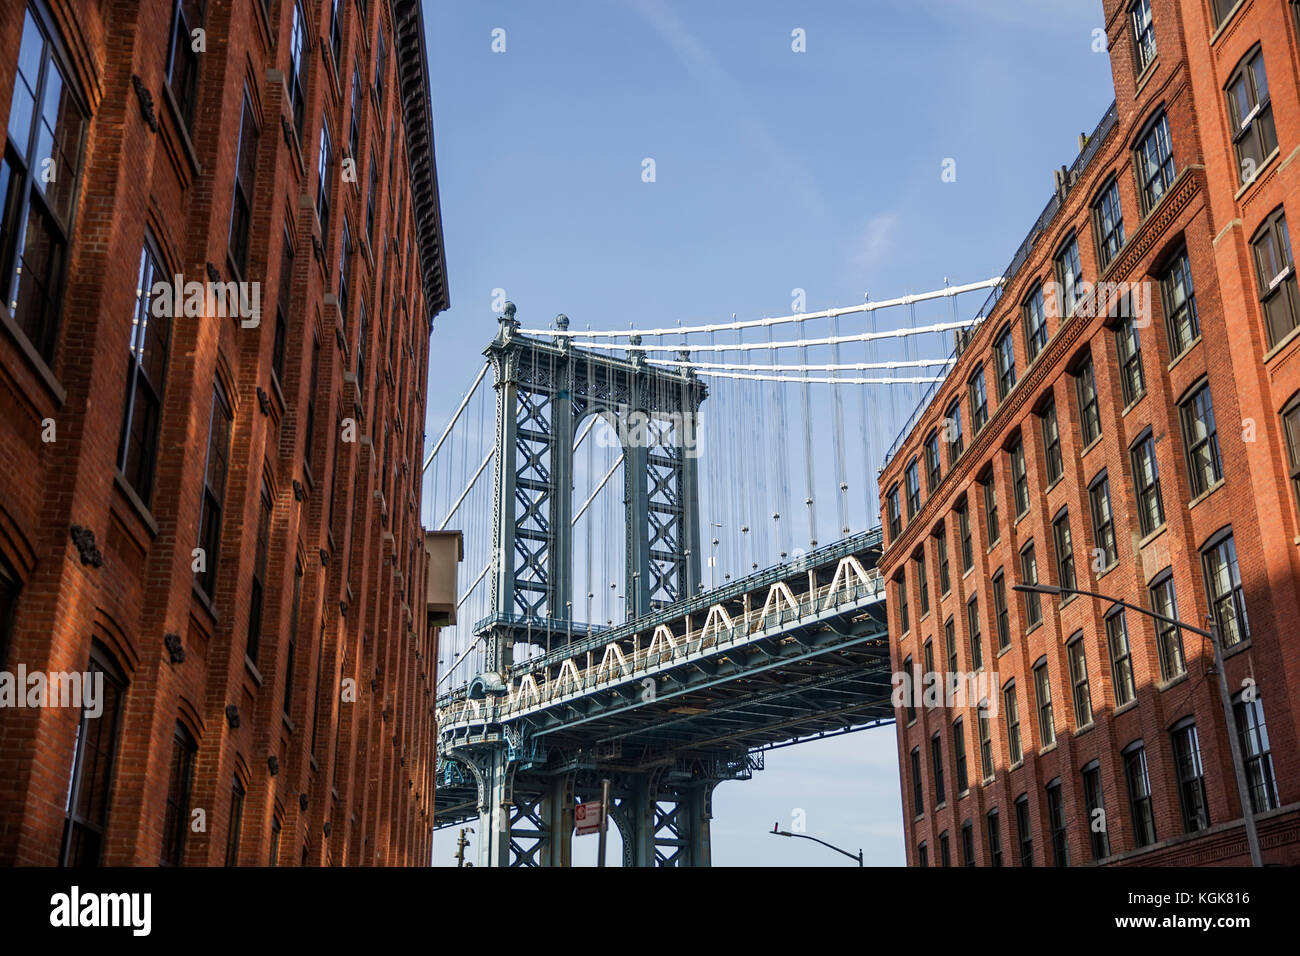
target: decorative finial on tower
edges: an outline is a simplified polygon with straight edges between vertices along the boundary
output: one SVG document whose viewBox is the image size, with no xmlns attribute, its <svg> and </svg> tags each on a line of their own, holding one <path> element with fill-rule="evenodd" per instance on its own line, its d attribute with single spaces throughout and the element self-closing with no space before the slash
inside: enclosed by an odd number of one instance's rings
<svg viewBox="0 0 1300 956">
<path fill-rule="evenodd" d="M 555 319 L 555 324 L 558 331 L 562 333 L 568 330 L 570 321 L 567 315 L 563 314 L 558 314 Z M 555 337 L 556 345 L 563 351 L 567 351 L 571 344 L 571 338 L 566 335 L 558 335 Z"/>
<path fill-rule="evenodd" d="M 641 368 L 645 366 L 645 352 L 639 349 L 629 349 L 629 357 L 634 367 Z M 629 335 L 629 346 L 640 346 L 642 342 L 641 334 L 633 333 Z"/>
<path fill-rule="evenodd" d="M 504 341 L 510 338 L 513 333 L 517 332 L 519 326 L 515 318 L 517 309 L 514 303 L 510 301 L 505 301 L 502 312 L 499 318 L 500 328 L 500 338 Z"/>
</svg>

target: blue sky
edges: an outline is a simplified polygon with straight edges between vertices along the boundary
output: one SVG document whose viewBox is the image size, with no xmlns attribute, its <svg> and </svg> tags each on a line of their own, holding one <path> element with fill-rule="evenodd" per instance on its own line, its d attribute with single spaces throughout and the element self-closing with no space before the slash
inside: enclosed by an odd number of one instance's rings
<svg viewBox="0 0 1300 956">
<path fill-rule="evenodd" d="M 790 313 L 793 288 L 804 289 L 810 311 L 983 279 L 1000 274 L 1050 195 L 1053 168 L 1074 160 L 1079 132 L 1090 132 L 1113 97 L 1108 56 L 1091 50 L 1103 14 L 1098 0 L 827 0 L 813 4 L 774 0 L 568 0 L 548 3 L 425 0 L 436 145 L 452 309 L 437 318 L 432 344 L 427 449 L 481 365 L 480 353 L 495 332 L 494 289 L 504 289 L 525 326 L 546 326 L 561 311 L 579 328 L 648 328 Z M 866 854 L 868 863 L 900 866 L 904 860 L 894 732 L 888 727 L 773 752 L 754 781 L 721 785 L 714 800 L 714 865 L 839 865 L 847 861 L 812 843 L 763 836 L 775 820 L 788 827 L 797 808 L 806 811 L 808 832 Z M 893 438 L 918 392 L 893 386 L 893 396 L 842 388 L 854 489 L 867 489 L 857 428 L 864 409 L 873 435 Z M 832 482 L 829 386 L 813 393 L 819 481 Z M 727 423 L 759 386 L 722 383 L 704 408 L 727 411 Z M 733 551 L 720 558 L 719 569 L 771 563 L 776 535 L 761 555 Z M 836 536 L 834 484 L 817 512 L 822 541 Z M 702 490 L 707 517 L 733 526 L 746 519 Z M 441 833 L 435 843 L 436 863 L 449 861 L 455 834 Z M 862 501 L 849 517 L 854 528 L 876 520 Z M 574 841 L 579 862 L 594 857 L 593 837 Z M 959 300 L 965 319 L 984 301 L 981 295 Z M 791 50 L 795 29 L 805 31 L 806 53 Z M 949 344 L 937 341 L 918 354 L 945 356 Z M 792 427 L 799 424 L 796 387 L 789 388 Z M 942 181 L 944 160 L 955 160 L 956 182 Z M 645 158 L 655 160 L 655 182 L 641 178 Z M 496 29 L 504 30 L 505 53 L 491 50 Z M 773 507 L 755 490 L 752 511 Z M 951 320 L 947 311 L 920 316 L 927 321 Z M 752 416 L 741 433 L 761 435 Z M 464 515 L 467 530 L 485 524 Z"/>
</svg>

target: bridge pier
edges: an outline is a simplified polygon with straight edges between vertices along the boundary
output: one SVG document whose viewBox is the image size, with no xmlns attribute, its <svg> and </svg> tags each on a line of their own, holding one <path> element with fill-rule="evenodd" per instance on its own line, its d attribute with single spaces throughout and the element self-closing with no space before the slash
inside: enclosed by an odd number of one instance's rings
<svg viewBox="0 0 1300 956">
<path fill-rule="evenodd" d="M 555 777 L 551 782 L 548 791 L 541 799 L 543 828 L 539 858 L 540 865 L 547 867 L 570 867 L 572 863 L 571 855 L 574 826 L 574 779 L 570 773 Z"/>
</svg>

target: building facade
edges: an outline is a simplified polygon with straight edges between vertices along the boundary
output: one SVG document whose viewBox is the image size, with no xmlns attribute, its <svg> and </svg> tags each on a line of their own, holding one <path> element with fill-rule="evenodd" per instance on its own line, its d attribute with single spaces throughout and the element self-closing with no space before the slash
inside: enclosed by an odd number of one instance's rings
<svg viewBox="0 0 1300 956">
<path fill-rule="evenodd" d="M 891 454 L 880 476 L 893 668 L 922 691 L 897 703 L 897 731 L 908 861 L 910 865 L 1229 865 L 1249 862 L 1226 726 L 1209 644 L 1193 633 L 1102 600 L 1024 594 L 1014 584 L 1037 583 L 1099 592 L 1203 629 L 1213 619 L 1221 638 L 1247 778 L 1266 863 L 1300 864 L 1300 300 L 1287 225 L 1300 205 L 1300 9 L 1278 0 L 1107 0 L 1103 5 L 1116 100 L 1071 167 L 1059 169 L 1055 193 L 970 333 L 959 338 L 957 361 Z M 924 694 L 928 674 L 938 674 L 941 693 Z"/>
<path fill-rule="evenodd" d="M 429 863 L 434 791 L 433 700 L 436 629 L 426 615 L 426 550 L 418 497 L 432 317 L 448 306 L 422 17 L 418 0 L 16 0 L 0 7 L 0 115 L 9 117 L 0 182 L 0 300 L 0 864 L 392 865 Z"/>
</svg>

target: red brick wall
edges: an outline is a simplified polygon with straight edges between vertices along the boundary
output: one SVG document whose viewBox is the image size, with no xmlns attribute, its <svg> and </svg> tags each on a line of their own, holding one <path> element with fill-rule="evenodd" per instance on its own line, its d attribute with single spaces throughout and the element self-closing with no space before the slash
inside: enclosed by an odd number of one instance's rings
<svg viewBox="0 0 1300 956">
<path fill-rule="evenodd" d="M 1051 861 L 1045 785 L 1061 778 L 1071 864 L 1091 861 L 1080 769 L 1095 758 L 1100 764 L 1113 863 L 1190 863 L 1244 862 L 1240 810 L 1209 645 L 1184 632 L 1187 674 L 1162 684 L 1153 621 L 1129 611 L 1127 618 L 1138 702 L 1116 710 L 1104 621 L 1108 604 L 1080 597 L 1063 604 L 1044 596 L 1042 626 L 1025 629 L 1023 599 L 1008 589 L 1021 578 L 1018 552 L 1033 539 L 1041 583 L 1058 583 L 1051 520 L 1068 507 L 1078 585 L 1149 607 L 1148 584 L 1165 569 L 1172 570 L 1180 619 L 1201 624 L 1209 612 L 1199 548 L 1222 528 L 1232 526 L 1252 637 L 1227 655 L 1227 678 L 1234 693 L 1253 678 L 1264 706 L 1281 807 L 1259 821 L 1267 861 L 1300 862 L 1300 712 L 1299 524 L 1279 412 L 1300 388 L 1300 336 L 1268 347 L 1248 240 L 1278 206 L 1299 217 L 1300 43 L 1290 4 L 1247 1 L 1216 31 L 1208 1 L 1151 0 L 1158 49 L 1155 64 L 1137 77 L 1127 3 L 1107 0 L 1105 9 L 1119 123 L 1079 179 L 924 414 L 880 475 L 881 497 L 894 485 L 954 397 L 962 396 L 966 450 L 941 483 L 886 551 L 881 566 L 889 579 L 905 572 L 913 624 L 905 635 L 891 614 L 894 669 L 910 654 L 921 671 L 924 642 L 933 639 L 938 670 L 944 670 L 943 621 L 954 617 L 960 670 L 970 670 L 966 601 L 978 597 L 986 670 L 996 670 L 998 688 L 1015 679 L 1024 761 L 1011 768 L 1002 706 L 992 723 L 995 775 L 981 781 L 976 707 L 920 709 L 913 725 L 899 711 L 898 737 L 908 861 L 915 866 L 922 841 L 932 866 L 939 862 L 939 835 L 947 830 L 953 866 L 961 864 L 960 827 L 973 822 L 977 864 L 989 863 L 986 813 L 998 808 L 1004 866 L 1016 863 L 1014 800 L 1028 794 L 1036 866 Z M 1071 231 L 1076 231 L 1085 281 L 1152 282 L 1176 247 L 1185 243 L 1193 272 L 1202 339 L 1177 360 L 1171 359 L 1158 287 L 1153 285 L 1151 326 L 1140 330 L 1146 394 L 1125 410 L 1115 340 L 1103 317 L 1049 321 L 1050 344 L 1028 369 L 1019 306 L 1036 282 L 1052 280 L 1052 258 Z M 1239 190 L 1223 88 L 1240 59 L 1259 42 L 1264 54 L 1280 148 L 1251 185 Z M 1210 384 L 1224 473 L 1223 482 L 1193 501 L 1177 402 L 1202 378 Z M 1203 835 L 1184 837 L 1169 728 L 1190 715 L 1197 723 L 1212 828 Z M 1132 151 L 1147 122 L 1163 107 L 1167 115 L 1179 179 L 1149 213 L 1141 215 Z M 1165 516 L 1164 527 L 1143 538 L 1139 528 L 1129 448 L 1148 427 L 1154 438 Z M 1120 750 L 1139 738 L 1145 743 L 1157 841 L 1136 854 Z M 1090 206 L 1112 173 L 1120 186 L 1127 243 L 1100 275 Z M 1118 554 L 1116 566 L 1095 574 L 1087 486 L 1105 468 L 1109 480 Z M 1103 424 L 1101 441 L 1083 449 L 1071 363 L 1091 351 Z M 1094 723 L 1076 728 L 1065 642 L 1081 630 L 1086 650 Z M 992 377 L 992 340 L 1009 320 L 1016 340 L 1018 383 L 999 406 Z M 1055 397 L 1066 474 L 1048 488 L 1039 407 L 1050 391 Z M 1041 749 L 1032 667 L 1044 655 L 1048 661 L 1056 744 Z M 987 369 L 991 420 L 978 437 L 972 436 L 964 383 L 981 360 Z M 1031 505 L 1016 522 L 1007 449 L 1018 433 L 1025 443 Z M 991 579 L 1000 567 L 1007 579 L 1012 645 L 997 655 Z M 991 465 L 999 498 L 1001 539 L 989 549 L 982 490 L 974 478 Z M 965 495 L 971 507 L 975 568 L 963 577 L 954 505 Z M 964 715 L 970 788 L 955 794 L 952 721 Z M 953 593 L 938 598 L 935 546 L 930 534 L 942 523 L 949 542 Z M 930 567 L 931 613 L 922 620 L 911 557 L 922 544 Z M 947 800 L 936 809 L 928 741 L 941 732 Z M 913 817 L 909 751 L 920 746 L 926 812 Z"/>
<path fill-rule="evenodd" d="M 426 302 L 414 231 L 417 214 L 408 177 L 390 3 L 346 4 L 338 84 L 329 65 L 329 3 L 304 2 L 309 41 L 304 140 L 296 142 L 286 87 L 292 3 L 254 0 L 208 4 L 195 122 L 187 137 L 165 90 L 167 1 L 84 3 L 49 0 L 69 79 L 89 115 L 55 356 L 48 366 L 30 353 L 5 312 L 0 345 L 0 552 L 21 581 L 6 669 L 82 671 L 94 640 L 102 643 L 129 680 L 115 758 L 102 863 L 151 865 L 159 861 L 174 728 L 183 723 L 198 743 L 190 806 L 206 811 L 206 831 L 187 834 L 186 864 L 223 864 L 234 778 L 246 789 L 238 862 L 268 862 L 273 818 L 281 823 L 279 863 L 423 865 L 429 861 L 434 787 L 432 704 L 437 633 L 425 627 L 419 586 L 424 571 L 418 493 L 429 323 L 446 301 Z M 138 261 L 146 228 L 156 237 L 167 272 L 204 282 L 211 263 L 225 281 L 239 279 L 226 245 L 245 88 L 259 125 L 247 281 L 261 281 L 261 322 L 254 329 L 218 315 L 174 320 L 167 364 L 154 493 L 145 504 L 115 475 Z M 0 863 L 58 863 L 79 713 L 67 708 L 0 710 Z M 234 413 L 214 600 L 197 591 L 193 571 L 214 380 L 221 380 Z M 273 502 L 259 659 L 244 660 L 262 483 Z M 0 9 L 0 114 L 9 115 L 25 5 L 15 2 Z M 273 381 L 271 354 L 286 228 L 294 246 L 284 381 Z M 328 116 L 334 147 L 332 210 L 325 235 L 314 211 L 321 117 Z M 354 58 L 362 76 L 356 184 L 342 182 Z M 295 558 L 305 570 L 289 711 L 283 713 Z M 344 215 L 353 237 L 349 319 L 345 326 L 334 298 Z M 322 345 L 311 470 L 304 466 L 312 332 Z M 84 566 L 69 536 L 73 523 L 93 531 L 104 565 Z M 376 31 L 384 33 L 387 57 L 383 107 L 372 95 Z M 373 249 L 365 234 L 366 193 L 372 150 L 378 172 Z M 354 376 L 362 301 L 368 313 L 364 401 Z M 391 443 L 387 500 L 380 500 L 380 456 L 387 427 Z M 169 632 L 181 636 L 186 659 L 172 664 L 163 642 Z M 152 97 L 153 132 L 131 81 L 135 75 Z M 388 153 L 394 123 L 399 154 L 390 184 Z M 345 419 L 354 419 L 357 442 L 340 441 Z M 40 441 L 45 419 L 55 420 L 57 440 Z M 227 705 L 238 707 L 238 728 L 227 723 Z"/>
</svg>

